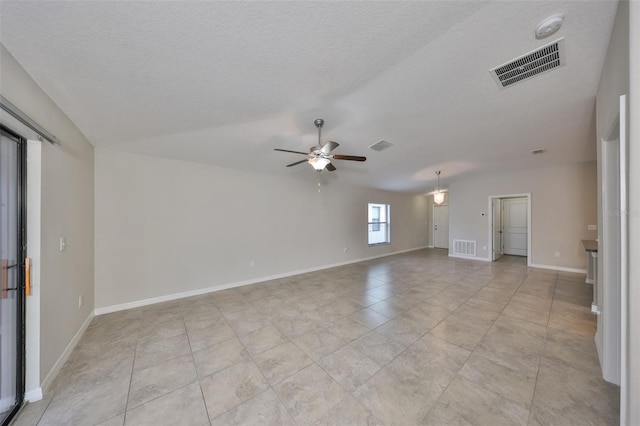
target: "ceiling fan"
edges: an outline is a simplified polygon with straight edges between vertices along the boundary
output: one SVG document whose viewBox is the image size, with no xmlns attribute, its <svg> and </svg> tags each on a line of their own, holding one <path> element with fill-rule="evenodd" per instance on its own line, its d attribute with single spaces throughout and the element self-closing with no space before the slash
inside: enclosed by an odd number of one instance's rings
<svg viewBox="0 0 640 426">
<path fill-rule="evenodd" d="M 313 122 L 318 129 L 318 145 L 311 147 L 309 153 L 275 148 L 274 150 L 277 151 L 301 154 L 306 156 L 309 158 L 286 165 L 286 167 L 294 166 L 306 162 L 310 164 L 315 170 L 319 172 L 325 169 L 332 171 L 336 170 L 336 168 L 331 162 L 331 160 L 340 160 L 357 161 L 362 162 L 366 161 L 366 157 L 358 156 L 331 154 L 332 151 L 340 145 L 337 142 L 329 141 L 323 144 L 321 142 L 321 130 L 324 123 L 324 119 L 317 119 Z"/>
</svg>

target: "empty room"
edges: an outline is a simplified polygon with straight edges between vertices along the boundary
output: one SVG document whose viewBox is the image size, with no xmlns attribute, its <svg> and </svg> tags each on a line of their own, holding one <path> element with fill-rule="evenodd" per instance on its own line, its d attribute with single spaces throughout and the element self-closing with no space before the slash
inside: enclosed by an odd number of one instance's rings
<svg viewBox="0 0 640 426">
<path fill-rule="evenodd" d="M 640 1 L 580 1 L 32 1 L 0 0 L 0 287 L 0 423 L 4 425 L 640 425 L 640 268 L 640 208 L 640 99 L 640 55 L 640 7 Z"/>
</svg>

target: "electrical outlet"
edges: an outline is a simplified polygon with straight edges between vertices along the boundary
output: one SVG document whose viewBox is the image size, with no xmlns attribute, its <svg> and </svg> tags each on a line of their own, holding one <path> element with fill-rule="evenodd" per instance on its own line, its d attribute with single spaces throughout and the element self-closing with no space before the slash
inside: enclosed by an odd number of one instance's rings
<svg viewBox="0 0 640 426">
<path fill-rule="evenodd" d="M 66 248 L 66 241 L 65 237 L 60 237 L 59 240 L 59 251 L 63 252 Z"/>
<path fill-rule="evenodd" d="M 250 263 L 250 267 L 253 268 L 257 265 L 256 264 L 255 260 L 251 260 Z"/>
<path fill-rule="evenodd" d="M 83 297 L 81 294 L 78 299 L 78 308 L 81 308 L 83 304 Z"/>
<path fill-rule="evenodd" d="M 555 257 L 558 258 L 560 257 L 560 252 L 556 251 L 554 254 Z"/>
</svg>

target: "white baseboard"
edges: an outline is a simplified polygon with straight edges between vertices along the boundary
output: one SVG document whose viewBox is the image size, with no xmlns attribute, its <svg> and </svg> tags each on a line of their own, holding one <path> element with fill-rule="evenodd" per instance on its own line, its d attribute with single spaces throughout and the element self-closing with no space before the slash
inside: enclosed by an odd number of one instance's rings
<svg viewBox="0 0 640 426">
<path fill-rule="evenodd" d="M 315 267 L 262 277 L 215 286 L 161 296 L 130 302 L 98 308 L 94 311 L 96 316 L 140 307 L 195 296 L 223 290 L 233 288 L 245 286 L 276 279 L 284 278 L 292 276 L 346 265 L 404 253 L 424 249 L 428 246 L 420 246 L 420 247 L 397 251 L 369 257 Z"/>
<path fill-rule="evenodd" d="M 448 256 L 448 257 L 457 258 L 463 259 L 480 261 L 491 262 L 491 259 L 487 258 L 479 257 L 468 256 L 452 254 L 453 253 L 449 253 Z"/>
<path fill-rule="evenodd" d="M 89 325 L 94 316 L 92 311 L 78 330 L 65 349 L 46 376 L 41 385 L 40 392 L 40 398 L 42 398 L 42 392 L 46 393 L 46 391 L 58 374 L 62 367 L 69 357 Z"/>
<path fill-rule="evenodd" d="M 24 399 L 29 402 L 35 402 L 40 400 L 43 398 L 43 394 L 42 389 L 40 386 L 39 388 L 33 389 L 26 392 L 25 391 Z"/>
<path fill-rule="evenodd" d="M 531 268 L 536 268 L 552 270 L 566 272 L 576 273 L 587 274 L 587 269 L 573 268 L 558 266 L 538 264 L 532 264 L 526 265 Z M 449 254 L 448 256 L 454 258 L 483 261 L 489 262 L 493 261 L 490 258 L 474 257 L 453 254 Z"/>
<path fill-rule="evenodd" d="M 544 269 L 561 271 L 564 272 L 568 272 L 586 274 L 587 270 L 585 269 L 573 268 L 557 266 L 549 265 L 535 264 L 533 263 L 528 266 L 530 267 Z"/>
<path fill-rule="evenodd" d="M 594 338 L 599 363 L 601 370 L 601 374 L 602 372 L 602 349 L 600 344 L 601 342 L 599 331 L 596 331 Z"/>
</svg>

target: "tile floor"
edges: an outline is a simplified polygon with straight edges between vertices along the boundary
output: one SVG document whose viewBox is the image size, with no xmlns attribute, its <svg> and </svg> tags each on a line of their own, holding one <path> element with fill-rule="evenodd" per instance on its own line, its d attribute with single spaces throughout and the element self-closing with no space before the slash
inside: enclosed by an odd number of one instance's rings
<svg viewBox="0 0 640 426">
<path fill-rule="evenodd" d="M 25 406 L 15 425 L 232 425 L 236 424 L 401 425 L 477 424 L 482 425 L 605 425 L 618 423 L 619 390 L 601 378 L 593 340 L 596 319 L 590 314 L 591 290 L 581 275 L 530 269 L 517 260 L 489 263 L 448 258 L 441 250 L 422 250 L 322 271 L 96 317 L 42 401 Z"/>
</svg>

